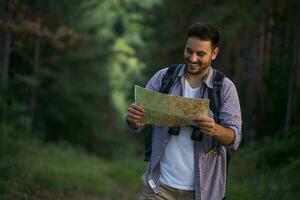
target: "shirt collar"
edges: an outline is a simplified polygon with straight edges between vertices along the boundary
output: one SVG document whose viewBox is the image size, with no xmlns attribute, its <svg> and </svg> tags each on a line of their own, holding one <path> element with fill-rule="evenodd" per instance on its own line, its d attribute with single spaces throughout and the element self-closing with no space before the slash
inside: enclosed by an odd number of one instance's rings
<svg viewBox="0 0 300 200">
<path fill-rule="evenodd" d="M 203 81 L 203 83 L 205 83 L 207 87 L 212 88 L 213 88 L 213 82 L 212 84 L 213 78 L 213 71 L 212 67 L 210 67 L 208 72 L 209 73 L 205 75 Z M 182 66 L 178 74 L 178 77 L 182 78 L 184 76 L 185 68 L 186 68 L 186 64 L 183 64 L 183 68 Z"/>
</svg>

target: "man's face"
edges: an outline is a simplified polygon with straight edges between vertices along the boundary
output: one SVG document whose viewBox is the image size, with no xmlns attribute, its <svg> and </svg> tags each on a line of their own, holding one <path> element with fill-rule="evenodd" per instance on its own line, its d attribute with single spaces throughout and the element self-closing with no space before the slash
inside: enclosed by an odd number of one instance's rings
<svg viewBox="0 0 300 200">
<path fill-rule="evenodd" d="M 187 40 L 184 52 L 184 58 L 187 64 L 187 72 L 191 75 L 197 75 L 202 74 L 206 72 L 210 66 L 213 59 L 214 60 L 215 59 L 218 53 L 218 47 L 217 47 L 213 49 L 211 43 L 211 41 L 207 41 L 201 40 L 195 37 L 189 37 Z"/>
</svg>

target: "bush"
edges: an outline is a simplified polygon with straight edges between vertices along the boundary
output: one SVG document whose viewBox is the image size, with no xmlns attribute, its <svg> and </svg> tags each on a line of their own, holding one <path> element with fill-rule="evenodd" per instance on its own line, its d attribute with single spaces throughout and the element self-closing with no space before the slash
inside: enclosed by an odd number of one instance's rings
<svg viewBox="0 0 300 200">
<path fill-rule="evenodd" d="M 291 199 L 300 199 L 300 175 L 299 171 L 300 167 L 300 153 L 299 149 L 300 143 L 300 137 L 298 133 L 299 128 L 293 128 L 289 134 L 289 138 L 285 140 L 278 137 L 267 138 L 255 144 L 252 144 L 247 147 L 243 147 L 234 155 L 229 167 L 229 182 L 228 191 L 230 199 L 241 199 L 245 200 L 249 199 L 268 199 L 272 200 Z"/>
</svg>

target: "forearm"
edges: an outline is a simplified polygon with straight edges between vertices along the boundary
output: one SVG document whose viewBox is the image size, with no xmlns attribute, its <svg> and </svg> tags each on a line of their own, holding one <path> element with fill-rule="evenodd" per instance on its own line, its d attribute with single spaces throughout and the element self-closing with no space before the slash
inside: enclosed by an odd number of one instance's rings
<svg viewBox="0 0 300 200">
<path fill-rule="evenodd" d="M 215 123 L 216 129 L 215 134 L 213 136 L 220 144 L 226 146 L 230 144 L 234 141 L 235 136 L 234 132 L 231 128 L 223 127 L 222 125 L 216 124 Z"/>
</svg>

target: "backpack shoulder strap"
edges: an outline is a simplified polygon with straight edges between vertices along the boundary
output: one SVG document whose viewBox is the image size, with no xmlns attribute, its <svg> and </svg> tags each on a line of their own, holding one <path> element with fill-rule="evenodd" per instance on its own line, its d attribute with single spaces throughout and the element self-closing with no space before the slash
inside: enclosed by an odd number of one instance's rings
<svg viewBox="0 0 300 200">
<path fill-rule="evenodd" d="M 220 121 L 219 117 L 221 104 L 221 93 L 223 81 L 225 76 L 224 73 L 223 73 L 218 70 L 213 70 L 213 88 L 208 88 L 208 96 L 210 100 L 210 110 L 213 112 L 214 116 L 214 121 L 217 123 L 221 122 Z M 212 140 L 212 151 L 215 152 L 220 146 L 220 145 L 214 137 Z"/>
<path fill-rule="evenodd" d="M 159 92 L 162 93 L 168 94 L 170 89 L 172 86 L 176 78 L 177 77 L 182 65 L 180 64 L 174 64 L 170 66 L 169 66 L 165 75 L 163 76 L 161 86 Z"/>
<path fill-rule="evenodd" d="M 225 77 L 225 74 L 218 70 L 214 70 L 213 73 L 213 89 L 209 88 L 208 89 L 208 94 L 210 101 L 210 108 L 214 114 L 214 120 L 218 123 L 220 122 L 219 117 L 221 102 L 221 93 L 223 81 Z"/>
</svg>

